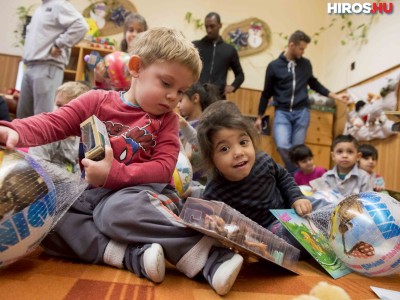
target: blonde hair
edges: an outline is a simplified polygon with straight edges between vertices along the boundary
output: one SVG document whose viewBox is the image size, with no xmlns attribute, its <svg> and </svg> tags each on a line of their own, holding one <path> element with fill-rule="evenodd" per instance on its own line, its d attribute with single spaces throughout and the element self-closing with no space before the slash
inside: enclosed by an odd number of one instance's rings
<svg viewBox="0 0 400 300">
<path fill-rule="evenodd" d="M 80 95 L 90 90 L 89 86 L 83 83 L 74 81 L 68 81 L 70 82 L 66 82 L 60 86 L 57 90 L 57 93 L 62 93 L 66 100 L 71 101 L 71 100 L 76 98 Z"/>
<path fill-rule="evenodd" d="M 173 62 L 177 62 L 188 68 L 192 73 L 195 81 L 198 80 L 202 67 L 202 63 L 198 51 L 193 44 L 184 37 L 182 33 L 174 29 L 163 27 L 156 27 L 141 33 L 132 41 L 130 55 L 137 55 L 141 58 L 141 62 L 144 67 L 146 67 L 158 61 Z"/>
</svg>

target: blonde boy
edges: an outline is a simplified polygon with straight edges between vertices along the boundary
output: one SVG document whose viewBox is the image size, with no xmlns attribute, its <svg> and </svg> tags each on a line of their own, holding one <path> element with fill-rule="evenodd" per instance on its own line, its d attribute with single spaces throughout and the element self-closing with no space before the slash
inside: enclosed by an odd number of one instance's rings
<svg viewBox="0 0 400 300">
<path fill-rule="evenodd" d="M 78 161 L 79 138 L 74 135 L 63 140 L 44 145 L 29 148 L 29 154 L 33 156 L 55 164 L 68 171 L 74 173 L 79 170 Z M 55 110 L 67 104 L 72 100 L 76 98 L 80 95 L 90 90 L 89 86 L 80 82 L 71 81 L 63 84 L 57 89 L 55 101 Z"/>
<path fill-rule="evenodd" d="M 133 42 L 129 67 L 132 78 L 131 87 L 127 92 L 105 91 L 97 90 L 86 93 L 54 112 L 8 123 L 0 123 L 0 142 L 12 149 L 16 146 L 32 146 L 61 139 L 73 135 L 80 135 L 80 123 L 95 114 L 107 127 L 112 148 L 108 148 L 102 161 L 82 160 L 85 171 L 85 180 L 96 188 L 85 191 L 42 243 L 47 253 L 52 255 L 75 258 L 91 263 L 112 265 L 119 268 L 125 268 L 156 283 L 164 280 L 165 268 L 164 257 L 189 277 L 193 277 L 203 270 L 203 274 L 218 294 L 226 294 L 233 284 L 240 269 L 243 258 L 227 249 L 215 247 L 216 241 L 182 225 L 177 221 L 181 203 L 170 184 L 180 148 L 178 137 L 178 117 L 173 111 L 186 90 L 197 80 L 202 66 L 198 51 L 178 31 L 166 28 L 153 28 L 138 35 Z"/>
</svg>

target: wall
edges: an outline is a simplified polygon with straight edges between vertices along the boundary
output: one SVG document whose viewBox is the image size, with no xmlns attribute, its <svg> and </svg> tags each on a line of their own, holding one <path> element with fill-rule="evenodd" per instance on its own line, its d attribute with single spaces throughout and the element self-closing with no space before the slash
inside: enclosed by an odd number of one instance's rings
<svg viewBox="0 0 400 300">
<path fill-rule="evenodd" d="M 394 12 L 389 15 L 376 15 L 373 19 L 372 25 L 369 30 L 367 44 L 360 45 L 359 41 L 357 42 L 350 42 L 343 46 L 339 43 L 344 36 L 346 31 L 342 31 L 340 26 L 335 26 L 329 29 L 323 36 L 324 40 L 323 55 L 324 82 L 334 91 L 338 91 L 372 77 L 380 73 L 400 64 L 400 45 L 399 41 L 400 33 L 400 0 L 382 2 L 392 2 L 394 6 Z M 351 16 L 351 22 L 356 26 L 371 21 L 371 16 L 363 14 Z M 333 18 L 338 18 L 338 15 L 327 15 L 326 24 L 329 24 Z M 351 62 L 355 62 L 355 69 L 351 72 L 350 67 Z M 360 3 L 365 1 L 344 1 L 349 3 L 354 2 Z"/>
<path fill-rule="evenodd" d="M 195 29 L 195 25 L 186 23 L 184 19 L 186 12 L 191 11 L 194 17 L 202 19 L 210 11 L 220 12 L 224 28 L 230 24 L 239 22 L 250 17 L 256 17 L 262 19 L 269 25 L 272 32 L 272 44 L 270 48 L 260 54 L 243 58 L 242 62 L 246 77 L 244 87 L 262 90 L 266 65 L 283 50 L 287 42 L 279 37 L 277 33 L 282 32 L 287 35 L 299 28 L 307 32 L 315 32 L 320 24 L 324 24 L 325 14 L 319 13 L 324 10 L 323 1 L 317 0 L 252 0 L 248 2 L 240 0 L 172 0 L 168 1 L 150 0 L 136 0 L 132 2 L 140 13 L 145 16 L 150 27 L 159 26 L 169 26 L 181 29 L 188 38 L 192 40 L 202 38 L 205 34 L 204 29 Z M 0 17 L 3 21 L 3 38 L 4 42 L 0 44 L 0 53 L 22 55 L 22 50 L 12 46 L 15 40 L 13 32 L 17 27 L 18 22 L 16 14 L 16 8 L 21 5 L 26 6 L 33 4 L 40 5 L 40 0 L 20 0 L 18 1 L 8 1 L 2 4 L 3 8 L 0 12 Z M 307 55 L 313 60 L 316 74 L 322 77 L 322 45 L 310 45 Z M 91 3 L 86 0 L 71 0 L 70 2 L 81 12 Z M 116 37 L 121 40 L 122 34 Z"/>
<path fill-rule="evenodd" d="M 287 42 L 277 35 L 280 33 L 289 34 L 297 29 L 301 29 L 311 35 L 318 31 L 322 26 L 326 27 L 336 15 L 327 15 L 327 3 L 331 0 L 253 0 L 249 1 L 235 0 L 195 0 L 189 1 L 183 0 L 160 1 L 156 0 L 136 0 L 132 2 L 140 13 L 144 15 L 148 21 L 150 27 L 159 26 L 170 26 L 181 29 L 188 38 L 192 40 L 202 38 L 206 32 L 202 29 L 195 29 L 194 25 L 186 23 L 184 19 L 186 12 L 191 11 L 194 17 L 202 19 L 210 11 L 220 12 L 224 28 L 230 24 L 238 22 L 250 17 L 256 17 L 262 19 L 269 25 L 272 32 L 272 45 L 262 53 L 242 58 L 242 62 L 246 77 L 243 87 L 262 90 L 266 65 L 283 50 Z M 372 76 L 400 63 L 400 46 L 398 42 L 400 27 L 399 11 L 400 7 L 400 0 L 394 0 L 394 13 L 390 15 L 383 15 L 375 17 L 368 36 L 368 43 L 361 46 L 351 42 L 344 46 L 339 43 L 345 32 L 341 31 L 339 22 L 321 34 L 316 45 L 311 42 L 306 51 L 306 56 L 312 60 L 315 75 L 328 87 L 335 92 Z M 15 12 L 18 6 L 40 5 L 40 0 L 20 0 L 3 2 L 0 16 L 3 21 L 2 36 L 4 42 L 0 44 L 0 53 L 15 55 L 21 55 L 23 51 L 12 46 L 15 40 L 13 31 L 17 28 L 18 20 Z M 91 3 L 89 1 L 71 0 L 70 2 L 81 12 Z M 365 15 L 354 15 L 350 18 L 354 24 L 358 24 L 369 21 L 370 17 Z M 350 62 L 357 62 L 355 71 L 350 71 Z M 120 40 L 122 35 L 117 35 L 116 39 Z M 358 2 L 350 0 L 348 2 Z"/>
</svg>

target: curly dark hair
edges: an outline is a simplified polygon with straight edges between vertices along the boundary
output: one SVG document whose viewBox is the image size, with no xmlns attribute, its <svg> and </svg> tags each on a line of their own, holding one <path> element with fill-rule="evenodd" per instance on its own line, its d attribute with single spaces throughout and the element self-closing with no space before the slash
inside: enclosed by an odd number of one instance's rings
<svg viewBox="0 0 400 300">
<path fill-rule="evenodd" d="M 249 136 L 256 150 L 257 150 L 258 139 L 258 135 L 253 125 L 248 118 L 244 117 L 236 105 L 232 102 L 228 100 L 221 100 L 212 104 L 204 111 L 197 127 L 197 134 L 199 147 L 205 167 L 209 174 L 209 175 L 214 176 L 217 172 L 213 159 L 213 150 L 212 139 L 216 133 L 223 129 L 237 129 L 245 131 Z"/>
</svg>

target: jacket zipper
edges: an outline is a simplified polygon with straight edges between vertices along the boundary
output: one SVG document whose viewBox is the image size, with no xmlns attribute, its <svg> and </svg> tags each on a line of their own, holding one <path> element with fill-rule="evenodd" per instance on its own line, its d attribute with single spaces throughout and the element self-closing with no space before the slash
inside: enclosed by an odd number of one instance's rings
<svg viewBox="0 0 400 300">
<path fill-rule="evenodd" d="M 211 78 L 213 70 L 215 56 L 216 46 L 217 42 L 214 42 L 213 45 L 213 51 L 212 60 L 209 77 L 209 83 L 211 82 Z"/>
<path fill-rule="evenodd" d="M 290 61 L 289 64 L 289 69 L 291 69 L 293 75 L 292 86 L 292 92 L 290 104 L 290 112 L 292 112 L 293 105 L 294 101 L 296 82 L 295 65 L 296 65 L 294 61 Z"/>
</svg>

